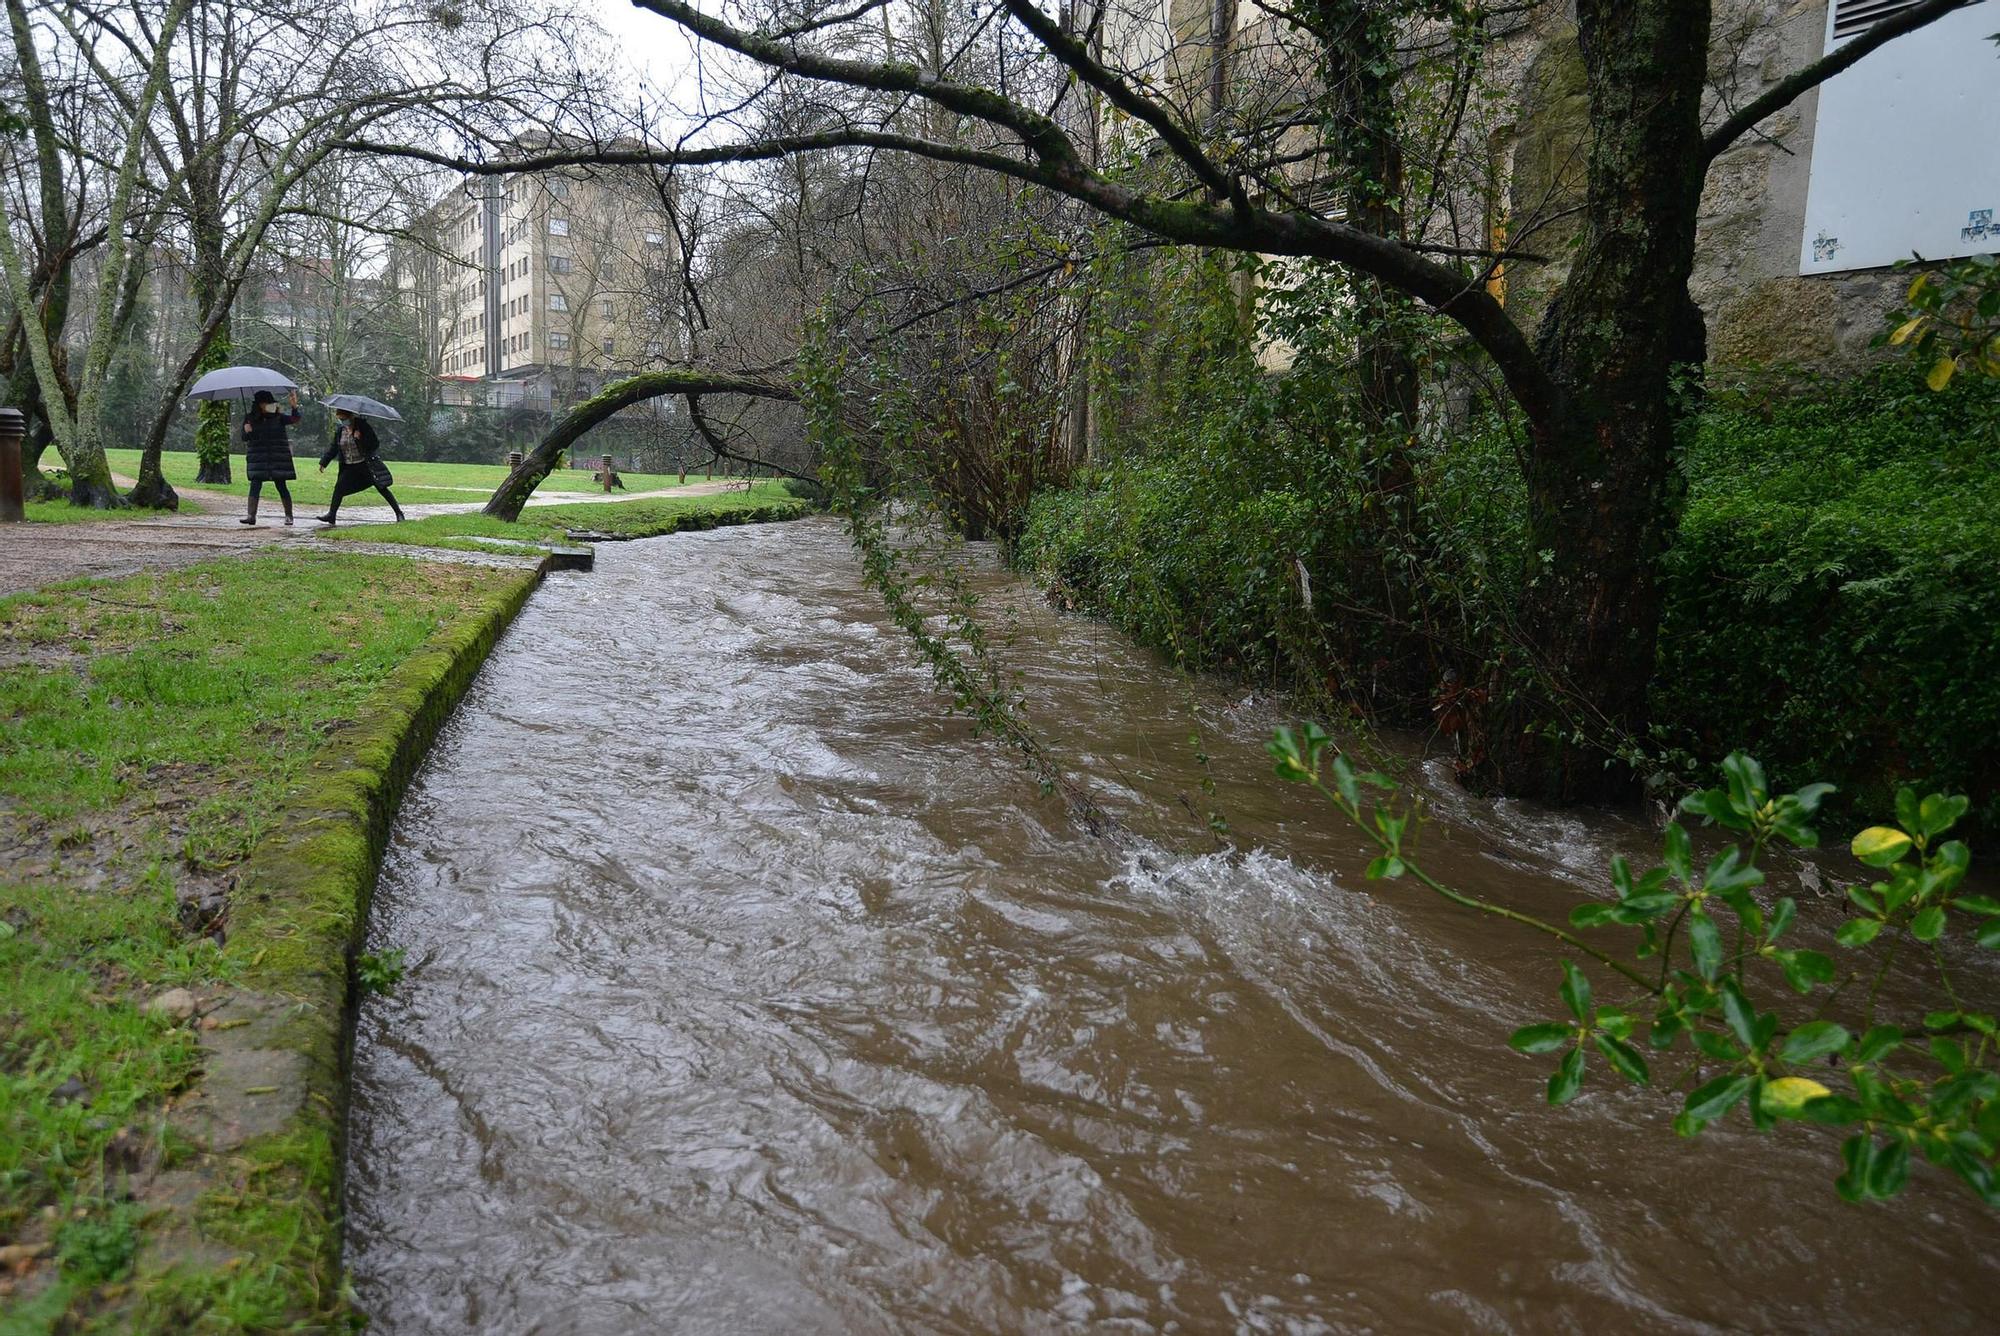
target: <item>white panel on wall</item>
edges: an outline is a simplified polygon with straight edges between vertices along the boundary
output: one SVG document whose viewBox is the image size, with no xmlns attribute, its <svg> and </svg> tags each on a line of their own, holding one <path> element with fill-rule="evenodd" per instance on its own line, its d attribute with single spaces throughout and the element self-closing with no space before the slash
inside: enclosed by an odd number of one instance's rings
<svg viewBox="0 0 2000 1336">
<path fill-rule="evenodd" d="M 1800 262 L 1801 274 L 1820 274 L 1884 266 L 1917 253 L 1930 260 L 2000 251 L 2000 47 L 1989 38 L 2000 30 L 2000 0 L 1983 0 L 1881 47 L 1820 87 Z M 1916 0 L 1831 0 L 1828 17 L 1827 49 L 1846 43 L 1875 22 L 1908 8 Z"/>
</svg>

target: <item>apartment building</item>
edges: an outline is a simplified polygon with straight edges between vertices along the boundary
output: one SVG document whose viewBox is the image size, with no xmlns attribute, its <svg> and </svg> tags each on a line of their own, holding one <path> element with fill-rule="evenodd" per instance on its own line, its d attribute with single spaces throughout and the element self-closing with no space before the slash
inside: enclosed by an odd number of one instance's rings
<svg viewBox="0 0 2000 1336">
<path fill-rule="evenodd" d="M 434 244 L 448 259 L 434 270 L 438 290 L 439 374 L 447 388 L 446 401 L 558 408 L 587 397 L 608 380 L 678 358 L 681 346 L 678 238 L 652 176 L 631 170 L 581 167 L 502 177 L 471 177 L 438 204 L 433 217 Z"/>
</svg>

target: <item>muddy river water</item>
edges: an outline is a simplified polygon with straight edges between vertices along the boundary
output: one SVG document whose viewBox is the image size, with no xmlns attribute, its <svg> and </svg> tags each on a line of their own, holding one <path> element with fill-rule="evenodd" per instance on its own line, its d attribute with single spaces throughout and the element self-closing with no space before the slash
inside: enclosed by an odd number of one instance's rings
<svg viewBox="0 0 2000 1336">
<path fill-rule="evenodd" d="M 1844 1207 L 1830 1189 L 1837 1155 L 1822 1133 L 1721 1127 L 1689 1145 L 1668 1127 L 1678 1097 L 1594 1080 L 1578 1104 L 1553 1112 L 1540 1102 L 1547 1066 L 1503 1047 L 1512 1027 L 1554 1014 L 1555 955 L 1526 931 L 1468 915 L 1407 886 L 1365 882 L 1360 840 L 1303 792 L 1276 783 L 1262 750 L 1280 706 L 1237 689 L 1187 684 L 1098 624 L 1055 615 L 1000 573 L 981 577 L 1045 734 L 1132 832 L 1117 842 L 1082 835 L 997 742 L 972 740 L 866 589 L 837 526 L 818 519 L 604 547 L 595 574 L 553 576 L 500 645 L 407 797 L 383 871 L 370 942 L 407 951 L 408 977 L 360 1016 L 348 1184 L 348 1260 L 373 1332 L 426 1333 L 1990 1331 L 2000 1319 L 1996 1221 L 1953 1182 L 1928 1169 L 1890 1206 Z M 1424 865 L 1491 898 L 1557 916 L 1600 881 L 1609 853 L 1655 840 L 1642 825 L 1474 801 L 1433 761 L 1410 771 L 1433 802 Z M 1235 849 L 1219 851 L 1202 830 L 1189 720 L 1200 720 Z"/>
</svg>

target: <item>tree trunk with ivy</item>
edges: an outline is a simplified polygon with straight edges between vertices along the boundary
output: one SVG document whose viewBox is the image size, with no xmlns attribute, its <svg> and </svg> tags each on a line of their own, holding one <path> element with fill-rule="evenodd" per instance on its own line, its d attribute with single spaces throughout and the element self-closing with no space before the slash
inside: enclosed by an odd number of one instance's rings
<svg viewBox="0 0 2000 1336">
<path fill-rule="evenodd" d="M 221 217 L 220 159 L 189 173 L 188 190 L 195 214 L 190 231 L 196 257 L 191 276 L 197 311 L 210 313 L 231 295 L 226 260 L 227 232 Z M 199 405 L 195 437 L 198 483 L 231 483 L 230 449 L 236 405 L 228 401 L 204 401 Z M 230 316 L 225 313 L 213 332 L 199 369 L 203 373 L 229 365 L 234 354 Z"/>
<path fill-rule="evenodd" d="M 231 401 L 202 401 L 198 407 L 195 441 L 198 466 L 196 482 L 226 484 L 232 481 L 230 450 L 236 405 Z M 228 319 L 225 318 L 200 365 L 203 373 L 228 365 L 233 353 Z"/>
<path fill-rule="evenodd" d="M 1621 741 L 1643 737 L 1662 606 L 1660 565 L 1678 518 L 1679 480 L 1673 465 L 1678 377 L 1699 367 L 1705 356 L 1704 320 L 1689 294 L 1704 160 L 1700 117 L 1711 15 L 1706 0 L 1579 0 L 1577 10 L 1593 130 L 1582 233 L 1573 267 L 1538 335 L 1538 350 L 1558 393 L 1554 412 L 1535 422 L 1527 482 L 1529 552 L 1521 619 L 1525 643 L 1499 683 L 1476 774 L 1507 794 L 1557 802 L 1603 799 L 1631 791 L 1633 774 L 1612 757 Z"/>
</svg>

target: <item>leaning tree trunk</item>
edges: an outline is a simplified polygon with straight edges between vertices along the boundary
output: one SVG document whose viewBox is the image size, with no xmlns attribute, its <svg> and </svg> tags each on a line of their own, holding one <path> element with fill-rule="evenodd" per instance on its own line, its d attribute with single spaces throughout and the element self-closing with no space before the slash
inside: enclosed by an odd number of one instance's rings
<svg viewBox="0 0 2000 1336">
<path fill-rule="evenodd" d="M 162 413 L 142 453 L 136 484 L 126 497 L 135 506 L 157 509 L 178 510 L 179 502 L 177 491 L 164 479 L 161 456 L 166 426 L 170 418 Z M 227 470 L 227 454 L 224 450 L 225 482 Z"/>
<path fill-rule="evenodd" d="M 787 386 L 738 376 L 686 370 L 669 370 L 643 373 L 611 384 L 567 413 L 506 478 L 481 513 L 509 522 L 515 521 L 536 487 L 554 469 L 566 451 L 586 433 L 622 409 L 646 400 L 668 395 L 739 394 L 784 400 L 794 400 L 797 394 Z"/>
<path fill-rule="evenodd" d="M 1541 352 L 1560 393 L 1555 415 L 1536 425 L 1528 477 L 1529 554 L 1521 616 L 1526 652 L 1499 689 L 1479 768 L 1503 792 L 1558 803 L 1623 797 L 1634 785 L 1630 768 L 1611 758 L 1622 743 L 1643 739 L 1662 605 L 1660 563 L 1677 523 L 1679 480 L 1674 463 L 1676 376 L 1700 367 L 1706 343 L 1701 314 L 1689 295 L 1703 163 L 1700 109 L 1710 25 L 1708 0 L 1578 0 L 1577 14 L 1590 103 L 1589 181 L 1580 251 L 1539 336 Z"/>
</svg>

